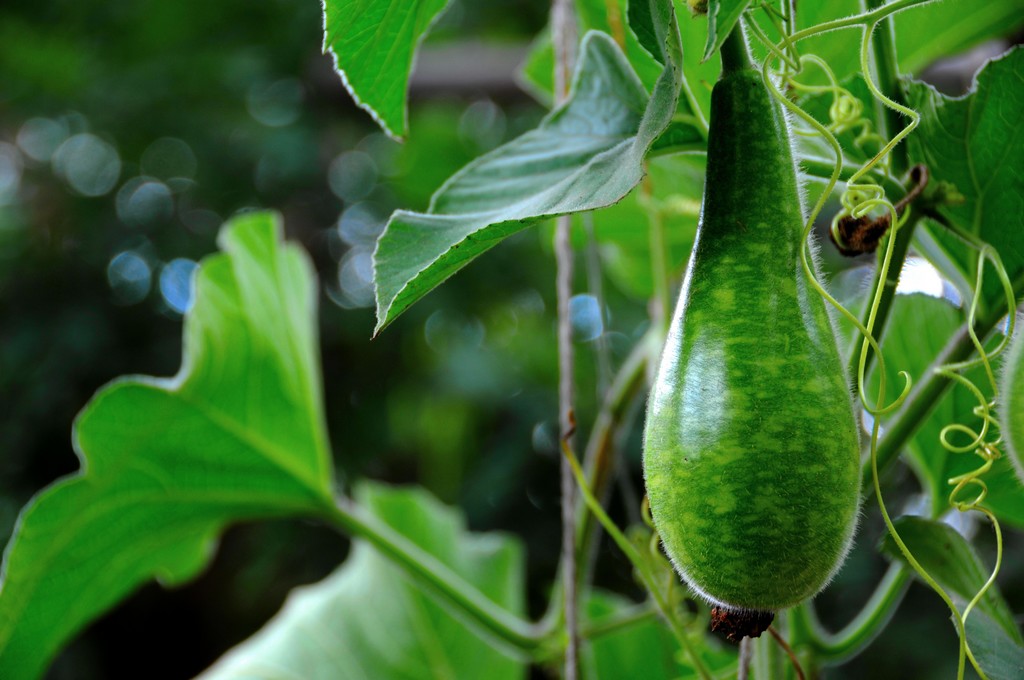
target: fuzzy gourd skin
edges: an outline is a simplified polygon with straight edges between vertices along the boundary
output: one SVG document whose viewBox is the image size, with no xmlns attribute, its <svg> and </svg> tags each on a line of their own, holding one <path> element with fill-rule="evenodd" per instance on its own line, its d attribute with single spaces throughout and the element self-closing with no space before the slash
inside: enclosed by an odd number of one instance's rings
<svg viewBox="0 0 1024 680">
<path fill-rule="evenodd" d="M 1000 411 L 1001 434 L 1005 441 L 1007 450 L 1020 478 L 1024 483 L 1024 318 L 1018 316 L 1014 336 L 1011 341 L 1002 374 L 1000 389 L 1002 404 Z"/>
<path fill-rule="evenodd" d="M 733 59 L 713 89 L 705 192 L 696 242 L 649 402 L 644 443 L 644 471 L 653 518 L 665 548 L 683 579 L 703 598 L 729 608 L 773 611 L 793 606 L 819 592 L 838 569 L 852 541 L 859 503 L 859 436 L 848 382 L 839 356 L 834 331 L 823 300 L 808 283 L 799 256 L 804 218 L 786 120 L 748 60 L 741 34 L 730 37 Z"/>
</svg>

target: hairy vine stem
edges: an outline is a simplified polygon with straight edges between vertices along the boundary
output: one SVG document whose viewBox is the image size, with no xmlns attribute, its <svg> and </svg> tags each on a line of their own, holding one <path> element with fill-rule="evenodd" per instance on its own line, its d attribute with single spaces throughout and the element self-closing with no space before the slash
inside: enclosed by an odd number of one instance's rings
<svg viewBox="0 0 1024 680">
<path fill-rule="evenodd" d="M 573 443 L 572 434 L 575 429 L 574 402 L 574 357 L 570 312 L 573 272 L 573 251 L 571 241 L 571 216 L 560 216 L 557 221 L 555 240 L 558 332 L 559 384 L 559 419 L 562 444 L 571 450 Z M 579 669 L 579 648 L 577 556 L 576 550 L 575 489 L 571 468 L 563 458 L 560 469 L 561 511 L 562 528 L 561 560 L 563 616 L 567 638 L 564 661 L 564 680 L 577 680 Z M 556 105 L 564 102 L 568 95 L 577 39 L 574 8 L 571 0 L 552 0 L 551 22 L 555 56 L 554 75 Z"/>
</svg>

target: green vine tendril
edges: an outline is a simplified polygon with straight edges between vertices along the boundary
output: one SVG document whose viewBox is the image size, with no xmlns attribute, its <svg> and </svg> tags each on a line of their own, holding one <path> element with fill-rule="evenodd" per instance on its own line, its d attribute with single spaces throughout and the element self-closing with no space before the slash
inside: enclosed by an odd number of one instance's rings
<svg viewBox="0 0 1024 680">
<path fill-rule="evenodd" d="M 884 283 L 891 265 L 896 233 L 904 224 L 881 185 L 864 180 L 872 170 L 891 176 L 890 151 L 917 127 L 921 115 L 884 95 L 873 81 L 868 62 L 871 36 L 880 20 L 893 13 L 918 3 L 908 0 L 893 3 L 862 15 L 793 33 L 790 16 L 782 28 L 776 18 L 780 15 L 765 3 L 761 5 L 783 38 L 776 46 L 753 21 L 745 23 L 769 51 L 769 57 L 762 63 L 762 78 L 775 100 L 811 127 L 813 132 L 797 132 L 822 136 L 834 152 L 836 160 L 833 173 L 809 215 L 804 228 L 801 256 L 804 272 L 814 290 L 857 328 L 863 337 L 859 357 L 857 383 L 861 403 L 872 418 L 870 450 L 875 495 L 889 533 L 912 568 L 940 596 L 953 613 L 959 639 L 958 680 L 963 679 L 966 657 L 982 679 L 987 677 L 978 664 L 966 639 L 966 619 L 997 578 L 1002 562 L 1002 534 L 998 520 L 990 510 L 981 505 L 987 494 L 987 486 L 982 477 L 1000 455 L 1001 439 L 988 441 L 998 392 L 990 360 L 1004 349 L 1012 332 L 1016 302 L 1011 284 L 996 250 L 967 233 L 958 234 L 978 251 L 977 277 L 966 327 L 979 358 L 938 367 L 935 371 L 969 390 L 979 402 L 972 412 L 982 421 L 978 431 L 960 423 L 949 424 L 940 432 L 940 443 L 950 454 L 975 453 L 982 461 L 975 469 L 950 479 L 949 505 L 962 513 L 973 509 L 986 515 L 993 524 L 997 545 L 996 563 L 989 577 L 961 613 L 947 593 L 914 557 L 894 526 L 885 505 L 878 478 L 877 457 L 880 417 L 901 407 L 912 387 L 908 373 L 900 371 L 905 386 L 897 398 L 886 405 L 886 373 L 883 354 L 872 332 L 883 291 L 881 283 L 873 293 L 867 323 L 863 324 L 822 287 L 809 261 L 809 239 L 813 225 L 838 182 L 844 159 L 836 134 L 859 128 L 854 144 L 861 150 L 872 141 L 882 147 L 849 178 L 840 200 L 842 208 L 832 221 L 832 236 L 841 244 L 838 223 L 845 216 L 861 218 L 873 212 L 889 213 L 891 227 L 877 280 Z M 862 115 L 863 104 L 838 83 L 827 63 L 815 55 L 798 56 L 797 41 L 832 29 L 861 26 L 860 68 L 865 83 L 875 100 L 909 118 L 909 123 L 887 142 L 874 132 L 870 121 Z M 986 262 L 990 262 L 1004 287 L 1009 315 L 1009 330 L 993 352 L 987 352 L 974 330 Z M 770 71 L 772 56 L 782 63 L 778 81 L 797 92 L 832 95 L 828 126 L 821 124 L 785 95 Z M 878 358 L 879 387 L 874 405 L 868 401 L 864 387 L 867 356 L 872 350 Z M 990 400 L 963 372 L 977 366 L 983 366 L 994 397 Z M 824 71 L 828 85 L 807 85 L 796 80 L 808 63 Z M 956 446 L 949 438 L 956 434 L 968 436 L 969 443 Z M 977 490 L 975 496 L 964 500 L 962 492 L 970 487 Z"/>
</svg>

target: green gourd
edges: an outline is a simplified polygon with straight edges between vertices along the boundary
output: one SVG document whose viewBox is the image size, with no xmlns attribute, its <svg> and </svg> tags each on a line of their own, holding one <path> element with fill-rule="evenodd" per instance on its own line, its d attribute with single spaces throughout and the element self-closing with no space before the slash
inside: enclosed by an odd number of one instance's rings
<svg viewBox="0 0 1024 680">
<path fill-rule="evenodd" d="M 713 89 L 705 191 L 696 241 L 649 402 L 644 440 L 644 471 L 652 515 L 666 551 L 684 580 L 699 596 L 728 609 L 774 611 L 795 605 L 820 591 L 841 565 L 854 534 L 859 502 L 859 434 L 850 387 L 840 359 L 832 323 L 822 298 L 810 285 L 800 260 L 804 215 L 786 118 L 752 65 L 743 34 L 738 26 L 722 47 L 723 73 Z"/>
<path fill-rule="evenodd" d="M 1001 406 L 999 412 L 1002 436 L 1006 444 L 1007 451 L 1017 470 L 1019 478 L 1024 482 L 1024 318 L 1018 318 L 1014 335 L 1009 346 L 1006 361 L 1003 367 L 1000 389 Z"/>
</svg>

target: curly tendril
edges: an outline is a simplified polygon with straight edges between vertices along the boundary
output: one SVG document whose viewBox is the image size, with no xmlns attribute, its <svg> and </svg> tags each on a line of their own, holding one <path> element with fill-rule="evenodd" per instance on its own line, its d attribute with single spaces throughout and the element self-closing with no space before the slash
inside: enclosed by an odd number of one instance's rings
<svg viewBox="0 0 1024 680">
<path fill-rule="evenodd" d="M 981 461 L 975 469 L 947 480 L 952 487 L 948 500 L 951 507 L 961 512 L 976 510 L 992 521 L 997 545 L 996 563 L 989 577 L 961 613 L 945 591 L 912 554 L 894 526 L 882 498 L 877 463 L 880 417 L 902 406 L 912 386 L 907 372 L 899 372 L 905 386 L 897 398 L 886 405 L 885 359 L 872 332 L 892 258 L 896 234 L 909 214 L 901 218 L 881 186 L 867 179 L 872 171 L 891 177 L 890 151 L 917 127 L 921 115 L 884 95 L 873 81 L 868 61 L 872 33 L 883 18 L 927 0 L 897 0 L 868 12 L 794 33 L 794 17 L 784 16 L 783 28 L 776 19 L 780 13 L 761 3 L 783 39 L 775 45 L 754 21 L 744 22 L 770 52 L 762 65 L 762 77 L 772 96 L 828 143 L 836 157 L 833 173 L 806 220 L 801 249 L 802 264 L 810 285 L 830 304 L 856 327 L 863 337 L 858 364 L 858 393 L 865 410 L 873 416 L 870 445 L 870 456 L 875 495 L 887 529 L 909 564 L 952 610 L 960 639 L 957 680 L 963 680 L 967 658 L 982 679 L 986 679 L 966 639 L 966 619 L 994 582 L 1002 564 L 1003 547 L 1001 527 L 993 512 L 983 506 L 988 490 L 983 476 L 1000 456 L 1001 437 L 990 441 L 998 390 L 990 360 L 1005 348 L 1014 327 L 1016 302 L 1011 283 L 996 250 L 973 235 L 954 229 L 955 233 L 978 251 L 977 275 L 966 326 L 978 357 L 967 361 L 948 364 L 934 370 L 969 391 L 978 402 L 972 413 L 981 421 L 977 430 L 959 422 L 947 425 L 940 433 L 940 444 L 952 455 L 974 453 Z M 853 144 L 862 149 L 871 142 L 880 145 L 878 151 L 850 177 L 840 199 L 842 208 L 832 221 L 832 238 L 843 248 L 837 225 L 845 217 L 861 219 L 873 212 L 888 213 L 891 227 L 866 325 L 831 296 L 819 282 L 808 258 L 810 232 L 826 201 L 836 187 L 843 164 L 843 151 L 835 135 L 860 128 Z M 814 55 L 800 56 L 795 46 L 800 40 L 826 31 L 858 26 L 862 31 L 860 55 L 861 74 L 873 98 L 909 119 L 909 123 L 889 140 L 882 139 L 863 115 L 863 104 L 838 83 L 827 63 Z M 1009 313 L 1008 330 L 1001 342 L 989 353 L 974 331 L 986 262 L 990 263 L 1002 283 Z M 833 99 L 829 111 L 829 125 L 823 125 L 783 94 L 782 86 L 808 93 L 830 93 Z M 874 405 L 868 402 L 864 388 L 867 356 L 872 350 L 878 358 L 879 386 Z M 813 64 L 825 73 L 828 85 L 807 85 L 795 80 L 806 64 Z M 983 367 L 993 396 L 991 400 L 963 372 L 978 366 Z M 774 57 L 781 65 L 780 71 L 774 74 L 782 85 L 777 85 L 769 66 Z M 953 444 L 953 436 L 967 437 L 967 444 Z"/>
</svg>

